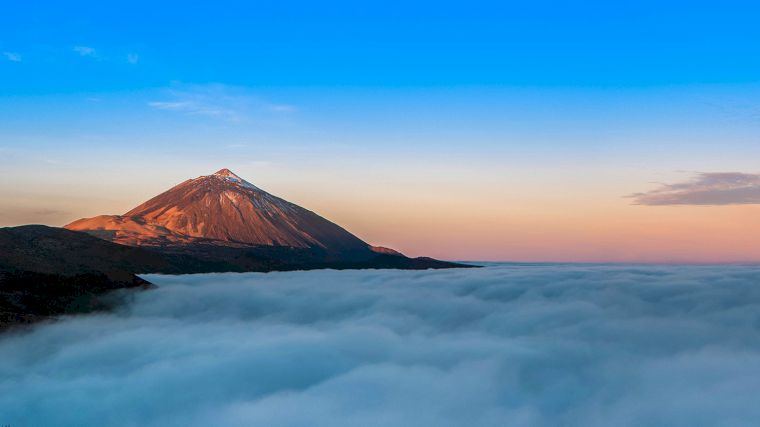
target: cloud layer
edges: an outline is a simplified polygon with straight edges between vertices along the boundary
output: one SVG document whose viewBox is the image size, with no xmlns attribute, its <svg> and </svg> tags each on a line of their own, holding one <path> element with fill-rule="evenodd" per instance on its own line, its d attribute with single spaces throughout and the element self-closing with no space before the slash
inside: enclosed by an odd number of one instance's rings
<svg viewBox="0 0 760 427">
<path fill-rule="evenodd" d="M 635 204 L 646 205 L 720 205 L 743 204 L 760 204 L 760 174 L 730 173 L 700 173 L 690 181 L 674 184 L 666 184 L 657 189 L 648 192 L 633 194 L 627 197 L 633 198 Z"/>
<path fill-rule="evenodd" d="M 483 269 L 422 272 L 384 271 L 326 271 L 261 274 L 223 274 L 173 277 L 150 276 L 161 288 L 140 294 L 119 314 L 75 318 L 25 334 L 0 338 L 0 422 L 18 426 L 255 426 L 665 426 L 753 425 L 760 416 L 755 400 L 760 387 L 760 267 L 653 267 L 502 265 Z"/>
</svg>

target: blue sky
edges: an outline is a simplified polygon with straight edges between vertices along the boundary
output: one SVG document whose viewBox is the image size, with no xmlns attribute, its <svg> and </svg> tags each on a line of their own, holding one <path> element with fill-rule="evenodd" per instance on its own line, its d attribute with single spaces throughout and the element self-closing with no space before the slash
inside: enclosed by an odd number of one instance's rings
<svg viewBox="0 0 760 427">
<path fill-rule="evenodd" d="M 659 184 L 686 181 L 697 173 L 758 172 L 755 161 L 760 155 L 760 46 L 759 5 L 748 2 L 550 2 L 217 2 L 201 5 L 184 2 L 132 2 L 122 4 L 75 2 L 21 2 L 5 5 L 0 16 L 0 197 L 0 226 L 32 221 L 59 225 L 82 216 L 121 212 L 179 181 L 227 166 L 261 187 L 329 216 L 367 239 L 414 251 L 461 242 L 463 237 L 452 235 L 450 241 L 432 239 L 464 224 L 485 224 L 482 239 L 494 238 L 487 252 L 489 259 L 512 259 L 526 248 L 499 246 L 500 241 L 513 240 L 516 228 L 545 228 L 542 222 L 574 224 L 572 218 L 544 217 L 558 208 L 579 216 L 623 215 L 620 231 L 632 228 L 632 221 L 654 221 L 667 211 L 631 206 L 625 195 L 649 191 Z M 409 212 L 429 209 L 448 212 L 448 219 L 433 223 L 413 219 Z M 564 260 L 577 238 L 543 242 L 564 249 L 545 258 Z M 578 224 L 555 233 L 581 236 L 589 225 Z M 610 251 L 602 246 L 589 259 Z M 437 255 L 468 256 L 468 251 Z"/>
<path fill-rule="evenodd" d="M 588 1 L 476 2 L 215 2 L 202 5 L 185 2 L 131 2 L 117 6 L 107 2 L 15 2 L 4 7 L 0 24 L 0 39 L 3 51 L 19 53 L 23 66 L 3 67 L 0 88 L 4 94 L 38 94 L 131 89 L 162 86 L 173 80 L 264 87 L 345 86 L 378 87 L 479 85 L 630 87 L 682 84 L 753 83 L 760 69 L 760 30 L 755 22 L 760 7 L 754 2 L 649 1 L 623 2 Z M 129 54 L 140 67 L 125 66 Z M 91 49 L 71 55 L 75 45 Z M 85 70 L 80 63 L 88 59 L 96 63 Z"/>
</svg>

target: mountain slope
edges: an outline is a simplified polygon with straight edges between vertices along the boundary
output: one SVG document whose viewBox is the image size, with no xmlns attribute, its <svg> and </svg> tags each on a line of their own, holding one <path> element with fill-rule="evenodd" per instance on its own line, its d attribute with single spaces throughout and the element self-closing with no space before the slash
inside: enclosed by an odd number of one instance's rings
<svg viewBox="0 0 760 427">
<path fill-rule="evenodd" d="M 160 194 L 122 215 L 108 215 L 78 220 L 66 226 L 70 230 L 82 231 L 100 238 L 125 245 L 143 247 L 162 254 L 196 260 L 202 264 L 201 269 L 195 265 L 185 266 L 184 273 L 207 271 L 210 265 L 218 271 L 263 271 L 326 268 L 449 268 L 461 265 L 424 258 L 413 260 L 392 249 L 372 246 L 330 221 L 306 209 L 270 194 L 244 180 L 226 168 L 213 174 L 187 180 Z"/>
<path fill-rule="evenodd" d="M 369 245 L 339 226 L 306 209 L 265 192 L 225 168 L 215 173 L 186 181 L 136 207 L 123 215 L 111 216 L 101 216 L 76 221 L 64 227 L 73 230 L 84 231 L 115 242 L 135 246 L 148 245 L 159 246 L 164 245 L 212 242 L 219 245 L 238 246 L 281 246 L 297 248 L 320 248 L 334 252 L 366 250 Z"/>
</svg>

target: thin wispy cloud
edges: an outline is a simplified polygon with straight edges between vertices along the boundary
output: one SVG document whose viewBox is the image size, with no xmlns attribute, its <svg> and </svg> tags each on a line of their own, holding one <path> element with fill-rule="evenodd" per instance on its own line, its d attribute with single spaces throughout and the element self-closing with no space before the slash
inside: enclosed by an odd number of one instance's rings
<svg viewBox="0 0 760 427">
<path fill-rule="evenodd" d="M 244 89 L 220 84 L 210 85 L 183 85 L 166 91 L 165 100 L 148 101 L 148 106 L 154 109 L 175 112 L 195 116 L 203 116 L 231 122 L 243 122 L 255 118 L 260 118 L 266 115 L 289 113 L 297 110 L 295 106 L 287 104 L 274 104 L 266 102 Z"/>
<path fill-rule="evenodd" d="M 690 180 L 682 183 L 662 184 L 659 188 L 646 192 L 632 194 L 626 197 L 632 198 L 637 205 L 661 206 L 668 205 L 700 205 L 704 206 L 723 205 L 760 204 L 760 174 L 753 174 L 733 172 L 723 172 L 719 173 L 700 173 Z"/>
<path fill-rule="evenodd" d="M 97 58 L 97 52 L 94 48 L 86 46 L 75 46 L 71 49 L 80 55 L 80 56 L 85 57 Z"/>
<path fill-rule="evenodd" d="M 270 111 L 277 112 L 288 113 L 297 111 L 296 107 L 292 105 L 282 104 L 278 104 L 280 105 L 274 104 L 276 105 L 270 105 L 269 107 Z"/>
<path fill-rule="evenodd" d="M 129 64 L 137 64 L 139 61 L 139 55 L 134 53 L 131 53 L 127 55 L 126 59 Z"/>
<path fill-rule="evenodd" d="M 3 55 L 8 61 L 17 62 L 21 62 L 22 58 L 20 54 L 15 52 L 11 52 L 5 51 L 4 53 L 3 51 Z"/>
<path fill-rule="evenodd" d="M 189 102 L 163 102 L 157 101 L 155 102 L 149 102 L 148 105 L 154 108 L 163 110 L 176 111 L 182 111 L 190 109 L 194 104 Z"/>
<path fill-rule="evenodd" d="M 216 104 L 207 102 L 203 100 L 190 100 L 186 101 L 159 101 L 149 102 L 148 105 L 154 109 L 177 112 L 192 115 L 211 117 L 223 119 L 229 121 L 240 121 L 241 117 L 238 111 Z"/>
</svg>

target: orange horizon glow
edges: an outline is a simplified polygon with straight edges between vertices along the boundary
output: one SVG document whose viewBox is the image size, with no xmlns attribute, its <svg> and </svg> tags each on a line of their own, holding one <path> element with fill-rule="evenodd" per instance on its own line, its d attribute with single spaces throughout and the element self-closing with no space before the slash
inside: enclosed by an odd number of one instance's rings
<svg viewBox="0 0 760 427">
<path fill-rule="evenodd" d="M 585 177 L 575 177 L 579 182 L 571 183 L 566 176 L 558 176 L 544 186 L 563 184 L 567 190 L 550 195 L 536 196 L 542 189 L 536 186 L 475 186 L 466 178 L 451 180 L 443 186 L 436 178 L 404 184 L 404 176 L 393 178 L 398 182 L 380 183 L 364 180 L 337 180 L 333 177 L 316 177 L 308 187 L 302 185 L 303 177 L 295 176 L 289 181 L 253 182 L 276 195 L 316 212 L 373 245 L 390 247 L 411 256 L 425 256 L 454 260 L 536 262 L 703 263 L 750 263 L 760 261 L 759 229 L 756 219 L 760 213 L 760 205 L 720 206 L 638 206 L 620 195 L 631 191 L 618 189 L 636 186 L 626 178 L 591 188 L 583 187 Z M 111 187 L 112 191 L 96 192 L 97 183 L 89 183 L 90 188 L 81 190 L 81 194 L 91 194 L 90 199 L 74 200 L 51 196 L 42 200 L 61 209 L 57 217 L 38 222 L 61 226 L 76 219 L 103 214 L 120 214 L 177 183 L 174 179 L 129 188 L 133 191 Z M 25 222 L 21 215 L 17 218 L 6 218 L 1 225 L 18 225 Z M 246 178 L 254 174 L 241 169 L 240 175 Z M 32 204 L 38 197 L 31 197 L 22 203 Z M 261 177 L 281 176 L 279 171 Z"/>
</svg>

